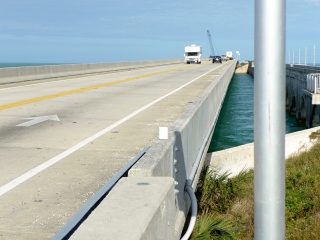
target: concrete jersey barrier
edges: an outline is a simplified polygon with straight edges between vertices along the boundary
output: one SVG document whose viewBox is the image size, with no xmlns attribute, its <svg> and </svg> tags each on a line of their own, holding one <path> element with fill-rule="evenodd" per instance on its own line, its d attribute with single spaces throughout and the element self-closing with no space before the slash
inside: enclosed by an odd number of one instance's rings
<svg viewBox="0 0 320 240">
<path fill-rule="evenodd" d="M 81 75 L 92 74 L 97 74 L 115 70 L 127 69 L 139 67 L 148 67 L 161 65 L 183 63 L 183 59 L 179 59 L 175 60 L 161 60 L 147 61 L 125 62 L 95 63 L 97 64 L 71 64 L 59 65 L 37 66 L 18 67 L 0 68 L 0 84 L 3 84 L 20 82 L 36 80 L 49 79 L 65 77 L 69 77 Z"/>
<path fill-rule="evenodd" d="M 165 141 L 160 140 L 149 149 L 148 151 L 140 160 L 129 172 L 129 177 L 154 176 L 174 177 L 175 181 L 176 201 L 176 210 L 175 214 L 176 218 L 176 233 L 175 240 L 180 236 L 190 206 L 189 197 L 184 190 L 186 181 L 196 160 L 197 156 L 206 136 L 210 130 L 210 126 L 218 120 L 219 113 L 230 82 L 235 70 L 236 65 L 236 61 L 233 61 L 227 70 L 217 77 L 194 103 L 190 105 L 188 109 L 179 117 L 169 129 L 169 139 Z M 194 183 L 191 186 L 195 189 L 199 175 L 203 165 L 206 153 L 203 157 L 198 169 Z M 211 78 L 210 73 L 203 77 Z M 207 153 L 208 143 L 205 150 Z"/>
</svg>

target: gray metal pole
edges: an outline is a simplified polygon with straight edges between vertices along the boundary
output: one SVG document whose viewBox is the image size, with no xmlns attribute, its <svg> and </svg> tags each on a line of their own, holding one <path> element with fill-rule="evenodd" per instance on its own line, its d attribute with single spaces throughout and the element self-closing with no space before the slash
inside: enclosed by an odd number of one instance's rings
<svg viewBox="0 0 320 240">
<path fill-rule="evenodd" d="M 294 59 L 294 55 L 295 57 L 294 49 L 293 52 L 293 64 L 295 64 Z"/>
<path fill-rule="evenodd" d="M 316 49 L 314 44 L 314 61 L 313 65 L 314 67 L 316 65 L 315 61 L 316 63 Z"/>
<path fill-rule="evenodd" d="M 254 209 L 254 240 L 280 240 L 285 239 L 285 83 L 286 79 L 285 58 L 285 34 L 286 25 L 285 20 L 286 4 L 286 0 L 255 0 L 255 53 L 254 104 Z"/>
<path fill-rule="evenodd" d="M 307 46 L 305 49 L 305 65 L 307 65 Z"/>
</svg>

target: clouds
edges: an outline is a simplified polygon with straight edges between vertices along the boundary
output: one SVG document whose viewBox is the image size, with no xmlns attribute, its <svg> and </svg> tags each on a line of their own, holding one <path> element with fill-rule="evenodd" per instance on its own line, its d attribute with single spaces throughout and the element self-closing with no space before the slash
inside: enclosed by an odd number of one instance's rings
<svg viewBox="0 0 320 240">
<path fill-rule="evenodd" d="M 306 2 L 307 2 L 314 5 L 320 6 L 320 0 L 306 0 Z"/>
<path fill-rule="evenodd" d="M 310 7 L 310 6 L 313 7 L 320 7 L 320 0 L 287 0 L 287 4 L 302 5 L 306 5 Z M 299 11 L 299 8 L 297 8 L 297 11 Z"/>
<path fill-rule="evenodd" d="M 182 49 L 187 45 L 194 43 L 203 46 L 204 55 L 210 55 L 210 48 L 206 31 L 210 30 L 214 42 L 221 54 L 228 50 L 234 51 L 239 50 L 244 59 L 253 59 L 254 29 L 254 0 L 237 1 L 231 0 L 218 1 L 214 0 L 199 0 L 195 2 L 188 2 L 181 0 L 170 1 L 166 0 L 159 1 L 145 0 L 134 1 L 130 0 L 117 1 L 105 0 L 83 0 L 75 1 L 49 0 L 45 1 L 35 0 L 22 1 L 18 0 L 12 0 L 3 2 L 0 9 L 0 50 L 4 58 L 9 56 L 19 58 L 22 54 L 13 54 L 19 49 L 31 49 L 24 57 L 45 57 L 41 53 L 45 51 L 49 62 L 53 62 L 53 58 L 59 62 L 66 62 L 62 59 L 67 57 L 72 62 L 87 62 L 96 56 L 97 61 L 103 60 L 104 56 L 119 61 L 137 60 L 171 58 L 180 58 Z M 311 38 L 319 36 L 314 25 L 320 21 L 318 14 L 320 0 L 287 0 L 287 34 L 289 43 L 297 38 Z M 142 49 L 138 55 L 136 49 Z M 65 53 L 60 55 L 56 53 Z M 112 49 L 112 57 L 110 53 Z"/>
<path fill-rule="evenodd" d="M 66 56 L 59 56 L 63 59 L 68 58 L 73 62 L 77 61 L 86 62 L 85 58 L 91 59 L 90 50 L 100 61 L 103 52 L 111 53 L 109 49 L 112 45 L 112 60 L 130 60 L 180 58 L 183 47 L 192 43 L 204 46 L 204 52 L 209 56 L 209 45 L 206 30 L 210 30 L 215 43 L 222 52 L 233 47 L 228 39 L 252 37 L 253 27 L 253 1 L 250 6 L 241 4 L 230 0 L 222 1 L 216 1 L 200 0 L 195 3 L 189 3 L 181 0 L 173 1 L 164 0 L 158 2 L 147 0 L 133 1 L 125 0 L 121 1 L 81 0 L 76 3 L 62 0 L 50 1 L 31 0 L 24 2 L 13 0 L 3 4 L 0 10 L 0 50 L 4 56 L 17 57 L 14 53 L 18 51 L 27 52 L 22 50 L 28 48 L 30 52 L 25 58 L 37 55 L 42 58 L 42 52 L 46 52 L 47 57 L 57 58 L 59 52 L 64 52 Z M 141 49 L 139 54 L 133 49 Z M 77 56 L 76 60 L 72 60 L 72 56 Z M 249 14 L 252 18 L 247 21 Z M 110 57 L 110 53 L 104 56 Z M 55 61 L 50 59 L 45 61 Z M 55 60 L 60 61 L 65 62 L 65 60 Z"/>
<path fill-rule="evenodd" d="M 247 5 L 236 3 L 230 0 L 222 1 L 212 1 L 200 0 L 195 3 L 188 3 L 184 1 L 171 1 L 165 0 L 158 2 L 143 0 L 138 2 L 125 0 L 112 2 L 95 0 L 90 2 L 82 0 L 76 3 L 72 2 L 59 0 L 55 1 L 40 1 L 32 0 L 27 3 L 21 2 L 14 4 L 18 0 L 13 0 L 13 3 L 9 3 L 3 4 L 0 16 L 0 22 L 5 23 L 0 26 L 3 33 L 25 32 L 44 35 L 59 36 L 73 36 L 86 37 L 94 35 L 101 37 L 146 37 L 155 39 L 168 37 L 180 39 L 188 36 L 191 29 L 195 29 L 203 27 L 205 29 L 215 28 L 219 34 L 227 24 L 229 30 L 236 31 L 240 22 L 245 23 L 245 19 L 243 14 L 253 16 L 253 13 L 249 14 L 246 10 L 251 8 Z M 238 20 L 233 21 L 234 17 Z"/>
</svg>

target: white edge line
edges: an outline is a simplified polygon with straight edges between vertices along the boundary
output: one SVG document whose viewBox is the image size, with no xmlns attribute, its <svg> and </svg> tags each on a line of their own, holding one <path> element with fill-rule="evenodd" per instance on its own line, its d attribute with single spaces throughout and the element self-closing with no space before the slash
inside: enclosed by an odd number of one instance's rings
<svg viewBox="0 0 320 240">
<path fill-rule="evenodd" d="M 216 68 L 213 69 L 194 79 L 178 88 L 163 96 L 153 101 L 123 118 L 120 120 L 100 131 L 93 135 L 87 138 L 70 148 L 61 153 L 45 162 L 25 173 L 6 184 L 0 187 L 0 196 L 1 196 L 32 177 L 54 164 L 58 162 L 69 155 L 78 150 L 92 141 L 96 139 L 114 128 L 125 122 L 141 112 L 169 96 L 173 94 L 195 81 L 216 69 Z"/>
</svg>

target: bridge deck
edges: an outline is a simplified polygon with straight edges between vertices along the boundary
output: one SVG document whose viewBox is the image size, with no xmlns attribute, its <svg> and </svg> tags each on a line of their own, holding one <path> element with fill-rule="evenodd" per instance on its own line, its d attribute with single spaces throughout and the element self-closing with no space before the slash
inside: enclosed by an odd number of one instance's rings
<svg viewBox="0 0 320 240">
<path fill-rule="evenodd" d="M 100 75 L 12 87 L 2 86 L 0 104 L 0 144 L 1 148 L 0 191 L 0 239 L 50 239 L 95 192 L 102 186 L 124 165 L 140 151 L 157 140 L 159 126 L 170 126 L 211 82 L 206 78 L 195 79 L 215 68 L 214 74 L 218 76 L 230 63 L 214 64 L 204 62 L 200 65 L 187 65 L 181 64 L 133 70 Z M 30 118 L 56 115 L 55 121 L 42 118 L 35 120 L 26 118 Z M 187 83 L 191 83 L 174 92 Z"/>
</svg>

